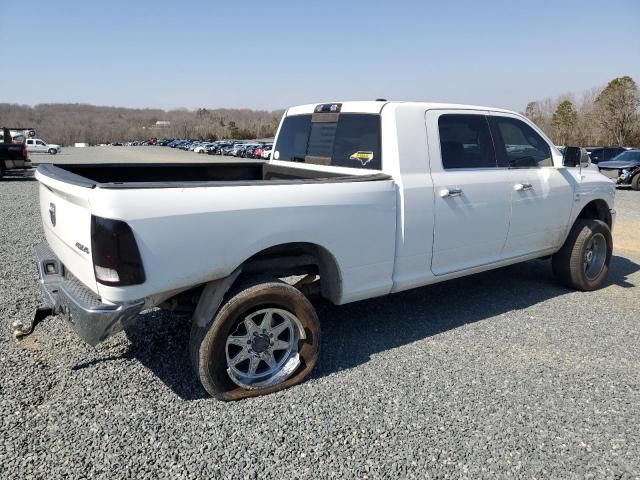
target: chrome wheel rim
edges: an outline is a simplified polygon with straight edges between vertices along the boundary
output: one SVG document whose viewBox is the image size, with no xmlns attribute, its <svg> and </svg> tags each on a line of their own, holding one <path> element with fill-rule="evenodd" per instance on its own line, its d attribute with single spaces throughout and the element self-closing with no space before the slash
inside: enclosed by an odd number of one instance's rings
<svg viewBox="0 0 640 480">
<path fill-rule="evenodd" d="M 243 388 L 260 388 L 272 386 L 284 381 L 294 373 L 300 364 L 298 347 L 300 339 L 304 339 L 304 330 L 300 321 L 293 313 L 277 308 L 265 308 L 249 314 L 243 318 L 227 338 L 225 349 L 227 365 L 227 372 L 232 381 Z"/>
<path fill-rule="evenodd" d="M 583 267 L 585 275 L 589 280 L 595 279 L 602 271 L 606 262 L 607 250 L 607 242 L 605 238 L 600 232 L 591 237 L 587 244 L 583 259 Z"/>
</svg>

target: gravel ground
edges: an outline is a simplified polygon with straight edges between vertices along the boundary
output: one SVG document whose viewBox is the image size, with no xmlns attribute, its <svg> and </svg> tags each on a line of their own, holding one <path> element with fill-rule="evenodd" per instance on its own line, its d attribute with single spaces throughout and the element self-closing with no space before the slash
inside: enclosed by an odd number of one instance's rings
<svg viewBox="0 0 640 480">
<path fill-rule="evenodd" d="M 226 404 L 207 398 L 192 376 L 187 356 L 189 320 L 151 311 L 133 326 L 94 349 L 82 343 L 59 319 L 48 319 L 28 338 L 18 343 L 10 334 L 10 322 L 29 319 L 40 302 L 31 247 L 43 240 L 37 208 L 37 184 L 29 174 L 15 173 L 0 182 L 0 313 L 4 326 L 0 330 L 0 478 L 413 478 L 640 478 L 640 302 L 640 243 L 635 240 L 640 227 L 640 192 L 619 191 L 617 233 L 626 249 L 616 249 L 608 286 L 596 292 L 580 293 L 561 288 L 551 276 L 549 261 L 535 261 L 404 293 L 341 307 L 318 305 L 323 335 L 321 359 L 310 381 L 289 390 L 261 398 Z"/>
</svg>

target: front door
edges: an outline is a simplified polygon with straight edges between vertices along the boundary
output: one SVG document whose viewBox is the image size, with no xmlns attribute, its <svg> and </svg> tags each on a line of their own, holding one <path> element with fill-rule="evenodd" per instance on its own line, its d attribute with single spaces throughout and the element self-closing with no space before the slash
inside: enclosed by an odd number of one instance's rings
<svg viewBox="0 0 640 480">
<path fill-rule="evenodd" d="M 509 231 L 502 257 L 506 259 L 530 254 L 559 247 L 564 239 L 574 201 L 574 191 L 575 179 L 567 169 L 554 164 L 551 146 L 529 125 L 519 118 L 502 114 L 491 114 L 488 118 L 490 123 L 499 165 L 509 168 L 512 187 L 512 211 Z"/>
<path fill-rule="evenodd" d="M 434 211 L 435 221 L 431 270 L 436 276 L 493 263 L 498 261 L 508 233 L 511 207 L 512 180 L 508 169 L 498 167 L 488 122 L 484 111 L 432 110 L 427 112 L 428 138 L 436 140 L 429 145 L 431 174 L 434 186 Z"/>
</svg>

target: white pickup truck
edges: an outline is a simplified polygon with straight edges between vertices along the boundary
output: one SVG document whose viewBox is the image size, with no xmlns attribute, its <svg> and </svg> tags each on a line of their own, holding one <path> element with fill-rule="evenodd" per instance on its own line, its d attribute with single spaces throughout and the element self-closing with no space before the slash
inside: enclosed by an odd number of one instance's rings
<svg viewBox="0 0 640 480">
<path fill-rule="evenodd" d="M 270 162 L 197 164 L 41 165 L 35 175 L 40 183 L 40 206 L 47 243 L 37 248 L 39 272 L 48 307 L 38 317 L 61 312 L 84 340 L 93 345 L 128 325 L 143 310 L 156 307 L 193 313 L 190 352 L 196 373 L 205 389 L 219 399 L 230 400 L 271 392 L 303 381 L 317 360 L 320 330 L 317 316 L 306 294 L 317 293 L 337 305 L 385 295 L 540 257 L 552 256 L 552 267 L 560 282 L 575 289 L 593 290 L 605 281 L 612 252 L 614 183 L 587 166 L 588 156 L 573 146 L 562 155 L 536 126 L 519 114 L 494 108 L 426 103 L 371 101 L 298 106 L 288 110 L 281 121 Z"/>
<path fill-rule="evenodd" d="M 62 146 L 55 144 L 49 144 L 41 139 L 35 138 L 31 138 L 26 141 L 27 150 L 31 153 L 47 153 L 53 155 L 60 153 L 62 150 Z"/>
</svg>

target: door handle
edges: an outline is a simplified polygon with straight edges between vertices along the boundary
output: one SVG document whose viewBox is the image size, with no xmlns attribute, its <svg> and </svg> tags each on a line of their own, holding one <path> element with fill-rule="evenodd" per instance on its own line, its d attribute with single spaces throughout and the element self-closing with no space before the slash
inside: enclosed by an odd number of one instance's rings
<svg viewBox="0 0 640 480">
<path fill-rule="evenodd" d="M 514 188 L 517 191 L 527 191 L 533 189 L 533 188 L 532 184 L 528 183 L 519 183 L 515 185 Z"/>
<path fill-rule="evenodd" d="M 441 189 L 439 193 L 442 198 L 453 197 L 457 197 L 461 195 L 462 193 L 462 189 L 458 188 L 453 188 L 449 189 Z"/>
</svg>

